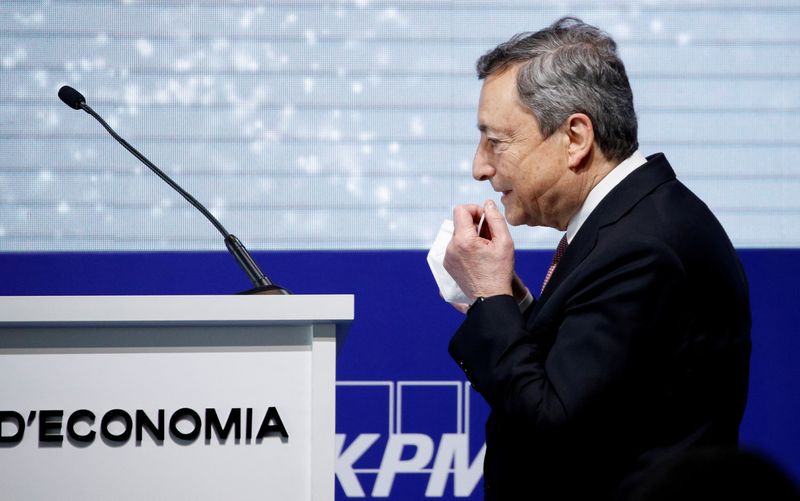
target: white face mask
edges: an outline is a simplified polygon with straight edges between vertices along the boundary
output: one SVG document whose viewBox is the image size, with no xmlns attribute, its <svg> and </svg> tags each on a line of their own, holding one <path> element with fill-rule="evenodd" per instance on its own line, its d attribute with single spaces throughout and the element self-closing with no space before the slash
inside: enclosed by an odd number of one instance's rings
<svg viewBox="0 0 800 501">
<path fill-rule="evenodd" d="M 459 303 L 470 304 L 475 300 L 471 298 L 464 293 L 456 282 L 444 268 L 443 263 L 447 247 L 452 237 L 454 230 L 454 225 L 452 220 L 445 220 L 442 224 L 435 240 L 427 256 L 427 261 L 437 284 L 441 295 L 448 303 L 455 304 Z"/>
</svg>

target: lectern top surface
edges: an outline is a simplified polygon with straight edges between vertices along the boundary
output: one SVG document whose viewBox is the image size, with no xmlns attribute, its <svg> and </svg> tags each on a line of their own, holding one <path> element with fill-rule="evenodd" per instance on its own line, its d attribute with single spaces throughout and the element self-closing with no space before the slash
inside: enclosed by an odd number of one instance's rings
<svg viewBox="0 0 800 501">
<path fill-rule="evenodd" d="M 251 296 L 233 295 L 186 295 L 182 296 L 10 296 L 0 297 L 0 324 L 41 323 L 147 322 L 166 323 L 220 322 L 233 323 L 241 322 L 250 324 L 267 323 L 331 322 L 335 323 L 352 321 L 354 314 L 354 297 L 350 295 L 295 295 L 285 296 L 255 295 Z"/>
</svg>

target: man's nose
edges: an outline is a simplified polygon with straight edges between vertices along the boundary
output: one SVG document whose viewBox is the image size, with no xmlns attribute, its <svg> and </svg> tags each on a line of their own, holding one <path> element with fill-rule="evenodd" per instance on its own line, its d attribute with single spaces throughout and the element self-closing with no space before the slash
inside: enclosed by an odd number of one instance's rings
<svg viewBox="0 0 800 501">
<path fill-rule="evenodd" d="M 477 149 L 473 161 L 473 166 L 472 170 L 473 178 L 478 181 L 485 181 L 491 179 L 495 174 L 495 170 L 490 160 L 489 156 L 485 150 L 483 144 L 480 144 Z"/>
</svg>

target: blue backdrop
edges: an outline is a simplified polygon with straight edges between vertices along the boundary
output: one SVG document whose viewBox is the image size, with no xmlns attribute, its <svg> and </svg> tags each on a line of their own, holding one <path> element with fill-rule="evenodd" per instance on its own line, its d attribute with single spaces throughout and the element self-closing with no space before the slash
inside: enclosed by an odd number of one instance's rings
<svg viewBox="0 0 800 501">
<path fill-rule="evenodd" d="M 274 281 L 300 294 L 333 293 L 356 294 L 355 319 L 337 364 L 337 436 L 339 444 L 337 499 L 360 496 L 417 499 L 427 495 L 444 499 L 480 499 L 479 465 L 487 406 L 464 382 L 462 374 L 447 356 L 447 342 L 462 316 L 439 298 L 422 251 L 365 251 L 361 252 L 260 252 L 254 256 Z M 753 348 L 749 402 L 740 434 L 744 445 L 768 454 L 800 481 L 800 402 L 800 369 L 795 359 L 800 352 L 798 294 L 793 278 L 800 276 L 800 250 L 739 250 L 750 280 L 753 315 Z M 0 295 L 226 294 L 249 288 L 249 283 L 226 252 L 173 252 L 161 253 L 0 253 Z M 519 251 L 518 271 L 530 284 L 539 283 L 550 259 L 549 251 Z"/>
</svg>

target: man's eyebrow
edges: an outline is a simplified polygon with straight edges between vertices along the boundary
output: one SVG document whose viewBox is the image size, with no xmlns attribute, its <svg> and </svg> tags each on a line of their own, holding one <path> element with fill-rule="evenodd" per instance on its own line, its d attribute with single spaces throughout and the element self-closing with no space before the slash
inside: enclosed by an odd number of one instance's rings
<svg viewBox="0 0 800 501">
<path fill-rule="evenodd" d="M 493 132 L 501 132 L 497 129 L 496 129 L 485 123 L 477 123 L 477 128 L 480 132 L 484 133 Z"/>
<path fill-rule="evenodd" d="M 477 123 L 477 129 L 482 133 L 487 134 L 492 133 L 498 135 L 507 136 L 512 135 L 512 131 L 493 127 L 485 123 Z"/>
</svg>

